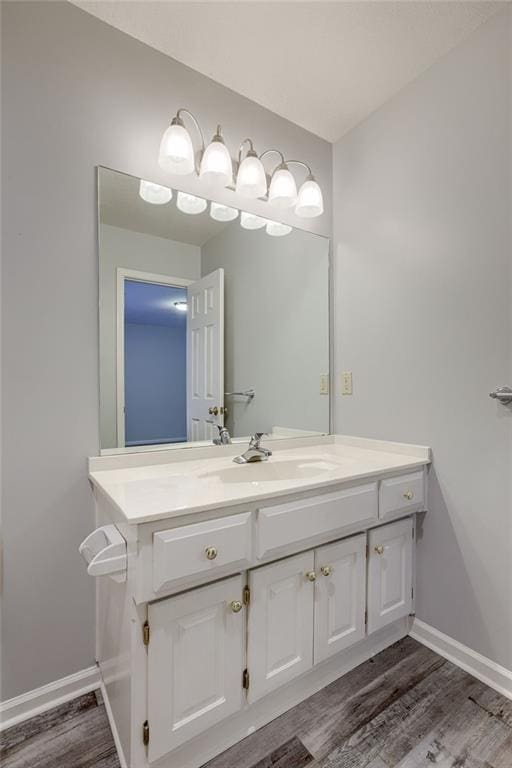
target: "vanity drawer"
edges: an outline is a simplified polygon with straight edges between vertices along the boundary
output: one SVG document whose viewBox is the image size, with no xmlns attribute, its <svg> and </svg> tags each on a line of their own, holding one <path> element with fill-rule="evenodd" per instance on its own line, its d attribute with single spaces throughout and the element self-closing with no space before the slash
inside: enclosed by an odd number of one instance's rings
<svg viewBox="0 0 512 768">
<path fill-rule="evenodd" d="M 257 557 L 263 558 L 288 546 L 303 543 L 305 547 L 317 543 L 320 539 L 344 534 L 346 528 L 353 530 L 361 525 L 372 522 L 378 518 L 378 502 L 377 483 L 366 484 L 280 505 L 260 508 L 258 514 L 258 522 Z"/>
<path fill-rule="evenodd" d="M 424 507 L 424 474 L 422 470 L 414 473 L 399 476 L 382 480 L 379 493 L 379 516 L 381 519 L 395 516 L 404 512 L 421 511 Z"/>
<path fill-rule="evenodd" d="M 243 513 L 227 517 L 206 521 L 155 533 L 153 537 L 153 587 L 156 592 L 166 585 L 180 581 L 186 582 L 190 577 L 205 575 L 209 573 L 216 577 L 248 565 L 251 559 L 251 513 Z"/>
</svg>

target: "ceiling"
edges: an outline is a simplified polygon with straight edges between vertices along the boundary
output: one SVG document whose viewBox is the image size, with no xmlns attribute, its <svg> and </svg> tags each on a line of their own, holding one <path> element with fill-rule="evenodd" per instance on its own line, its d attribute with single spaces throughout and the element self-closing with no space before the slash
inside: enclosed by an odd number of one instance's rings
<svg viewBox="0 0 512 768">
<path fill-rule="evenodd" d="M 185 2 L 141 0 L 74 0 L 75 4 L 115 27 L 206 75 L 329 141 L 337 140 L 455 46 L 505 4 L 500 2 L 407 0 L 395 2 L 209 2 Z"/>
<path fill-rule="evenodd" d="M 157 205 L 146 202 L 139 195 L 140 180 L 130 175 L 102 168 L 100 172 L 99 197 L 100 219 L 102 223 L 152 235 L 198 246 L 202 246 L 212 237 L 220 232 L 227 224 L 211 219 L 208 208 L 201 214 L 192 215 L 183 213 L 176 208 L 176 191 L 173 191 L 173 199 L 167 204 Z"/>
<path fill-rule="evenodd" d="M 183 305 L 187 300 L 187 289 L 159 284 L 125 280 L 125 322 L 129 324 L 160 326 L 185 330 L 187 313 L 177 308 L 176 303 Z"/>
</svg>

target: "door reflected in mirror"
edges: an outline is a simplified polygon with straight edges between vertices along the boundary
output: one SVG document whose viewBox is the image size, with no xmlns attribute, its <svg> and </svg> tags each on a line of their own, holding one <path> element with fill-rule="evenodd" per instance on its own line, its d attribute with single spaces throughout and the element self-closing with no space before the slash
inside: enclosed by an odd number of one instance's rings
<svg viewBox="0 0 512 768">
<path fill-rule="evenodd" d="M 282 226 L 248 215 L 242 222 L 238 211 L 214 202 L 182 195 L 168 189 L 165 195 L 157 187 L 125 174 L 99 167 L 100 423 L 102 451 L 139 450 L 148 446 L 170 446 L 214 440 L 221 426 L 226 426 L 233 437 L 245 437 L 256 431 L 266 431 L 275 438 L 329 433 L 329 397 L 324 384 L 329 372 L 329 240 L 305 231 Z"/>
</svg>

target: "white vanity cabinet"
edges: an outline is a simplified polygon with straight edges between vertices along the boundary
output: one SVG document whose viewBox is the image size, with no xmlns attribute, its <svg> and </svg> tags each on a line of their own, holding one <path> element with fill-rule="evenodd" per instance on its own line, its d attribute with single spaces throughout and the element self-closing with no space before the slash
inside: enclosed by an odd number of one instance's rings
<svg viewBox="0 0 512 768">
<path fill-rule="evenodd" d="M 249 678 L 248 701 L 254 701 L 309 670 L 313 664 L 313 635 L 314 581 L 309 580 L 314 576 L 314 551 L 308 551 L 249 572 L 250 599 L 248 629 L 248 668 Z"/>
<path fill-rule="evenodd" d="M 316 664 L 345 649 L 365 636 L 366 589 L 366 533 L 319 548 L 315 552 L 315 576 L 314 645 L 314 660 Z"/>
<path fill-rule="evenodd" d="M 368 598 L 368 632 L 373 632 L 386 625 L 409 614 L 411 610 L 413 594 L 412 567 L 413 538 L 414 530 L 413 521 L 410 517 L 369 531 Z"/>
<path fill-rule="evenodd" d="M 147 658 L 148 721 L 151 725 L 151 738 L 148 744 L 148 759 L 152 761 L 169 752 L 241 708 L 243 699 L 242 674 L 245 663 L 246 620 L 242 600 L 243 579 L 240 575 L 193 591 L 150 604 L 148 608 L 148 625 L 150 629 Z"/>
<path fill-rule="evenodd" d="M 104 682 L 107 708 L 115 738 L 127 768 L 200 768 L 216 755 L 407 634 L 414 610 L 413 579 L 415 515 L 425 508 L 425 481 L 429 449 L 395 446 L 351 439 L 348 447 L 337 437 L 289 451 L 276 449 L 267 467 L 232 467 L 235 447 L 227 446 L 225 457 L 187 462 L 184 456 L 169 471 L 146 459 L 139 472 L 128 469 L 93 472 L 98 529 L 118 534 L 122 544 L 125 568 L 103 556 L 114 539 L 103 534 L 81 550 L 90 570 L 97 560 L 104 563 L 98 583 L 97 655 Z M 301 488 L 293 476 L 304 469 L 328 468 L 328 481 Z M 186 478 L 182 486 L 175 481 L 178 471 Z M 147 515 L 144 504 L 153 505 Z"/>
</svg>

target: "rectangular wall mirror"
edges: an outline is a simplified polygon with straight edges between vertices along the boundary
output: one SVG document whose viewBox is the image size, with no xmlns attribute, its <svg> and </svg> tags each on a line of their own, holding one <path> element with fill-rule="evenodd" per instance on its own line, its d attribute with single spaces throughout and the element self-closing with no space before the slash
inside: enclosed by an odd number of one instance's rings
<svg viewBox="0 0 512 768">
<path fill-rule="evenodd" d="M 152 195 L 162 195 L 162 189 L 129 175 L 100 167 L 98 171 L 99 227 L 100 434 L 102 451 L 143 449 L 148 446 L 171 446 L 215 440 L 224 424 L 235 439 L 261 430 L 277 438 L 329 433 L 329 240 L 323 237 L 262 220 L 207 200 L 172 191 L 172 198 L 164 202 L 148 202 Z M 217 219 L 237 215 L 230 221 Z"/>
</svg>

